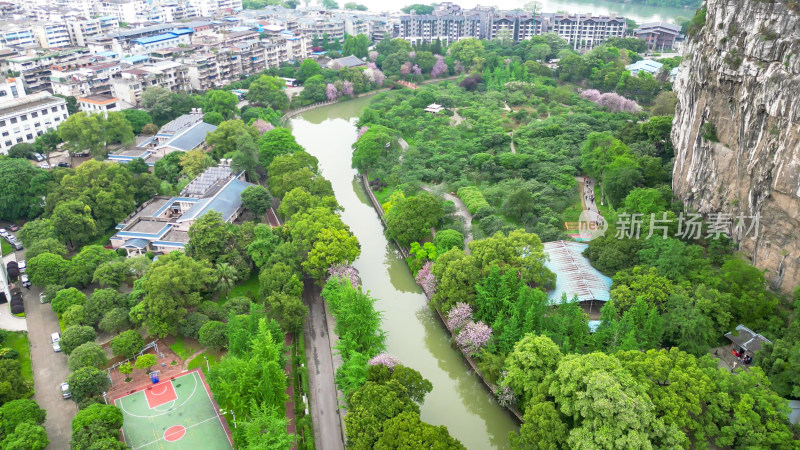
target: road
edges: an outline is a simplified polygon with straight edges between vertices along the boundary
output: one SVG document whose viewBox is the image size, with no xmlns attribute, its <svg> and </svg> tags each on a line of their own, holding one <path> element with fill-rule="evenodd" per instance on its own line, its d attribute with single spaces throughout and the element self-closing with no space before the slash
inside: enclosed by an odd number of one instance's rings
<svg viewBox="0 0 800 450">
<path fill-rule="evenodd" d="M 309 378 L 310 411 L 313 419 L 314 437 L 315 442 L 322 450 L 344 450 L 344 436 L 334 379 L 335 373 L 324 304 L 320 294 L 320 288 L 307 280 L 303 294 L 304 302 L 309 307 L 309 314 L 304 328 L 306 357 L 307 361 Z"/>
<path fill-rule="evenodd" d="M 71 422 L 77 412 L 76 404 L 72 401 L 63 399 L 60 393 L 59 385 L 66 380 L 69 374 L 67 367 L 67 355 L 54 352 L 51 345 L 51 333 L 59 331 L 58 319 L 49 304 L 41 304 L 39 300 L 40 288 L 33 287 L 29 290 L 22 289 L 28 326 L 28 335 L 31 347 L 31 359 L 34 373 L 35 401 L 47 411 L 47 418 L 44 425 L 51 443 L 46 449 L 69 449 L 69 444 L 71 433 Z"/>
<path fill-rule="evenodd" d="M 472 221 L 473 217 L 469 212 L 462 200 L 458 197 L 447 192 L 441 192 L 441 195 L 447 200 L 453 202 L 456 208 L 454 214 L 462 218 L 464 225 L 464 250 L 465 254 L 470 254 L 469 244 L 473 239 L 473 235 L 471 229 Z M 422 189 L 432 193 L 435 187 L 424 185 L 423 184 Z M 438 186 L 440 189 L 442 186 Z"/>
</svg>

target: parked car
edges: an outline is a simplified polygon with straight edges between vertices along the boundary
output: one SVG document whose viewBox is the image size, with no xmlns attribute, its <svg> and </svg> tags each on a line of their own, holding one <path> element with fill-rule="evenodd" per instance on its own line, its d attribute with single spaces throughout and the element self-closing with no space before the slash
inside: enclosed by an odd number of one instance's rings
<svg viewBox="0 0 800 450">
<path fill-rule="evenodd" d="M 39 297 L 40 299 L 40 303 L 47 303 L 47 298 L 44 292 L 42 292 Z"/>
<path fill-rule="evenodd" d="M 16 232 L 20 230 L 20 228 L 18 225 L 14 224 L 10 224 L 9 226 L 9 230 L 12 232 Z"/>
<path fill-rule="evenodd" d="M 91 155 L 90 151 L 86 150 L 72 154 L 76 157 L 88 157 Z"/>
<path fill-rule="evenodd" d="M 42 154 L 38 153 L 34 153 L 34 157 L 37 162 L 40 162 L 45 160 L 45 158 Z"/>
<path fill-rule="evenodd" d="M 61 352 L 60 343 L 59 345 L 60 337 L 60 333 L 56 332 L 51 334 L 52 347 L 55 352 Z"/>
<path fill-rule="evenodd" d="M 65 382 L 66 383 L 61 383 L 60 388 L 60 389 L 63 399 L 67 399 L 71 398 L 71 394 L 69 384 Z"/>
<path fill-rule="evenodd" d="M 67 162 L 60 162 L 56 165 L 59 167 L 62 167 L 67 168 L 71 167 L 71 164 Z"/>
<path fill-rule="evenodd" d="M 31 286 L 31 282 L 30 282 L 28 277 L 26 274 L 22 274 L 21 276 L 20 274 L 20 281 L 21 281 L 23 286 L 27 287 Z"/>
<path fill-rule="evenodd" d="M 43 169 L 49 169 L 52 167 L 47 163 L 45 162 L 41 164 L 40 165 L 39 167 Z"/>
<path fill-rule="evenodd" d="M 24 273 L 27 266 L 25 260 L 21 260 L 19 261 L 18 262 L 18 268 L 21 273 Z"/>
<path fill-rule="evenodd" d="M 5 235 L 2 235 L 4 239 L 10 243 L 12 243 L 17 240 L 16 239 L 13 235 L 7 232 L 6 233 Z"/>
<path fill-rule="evenodd" d="M 2 237 L 7 238 L 10 236 L 13 236 L 5 229 L 0 229 L 0 236 L 4 236 Z"/>
<path fill-rule="evenodd" d="M 22 250 L 24 248 L 22 244 L 18 241 L 14 240 L 16 241 L 11 242 L 10 244 L 18 251 Z"/>
</svg>

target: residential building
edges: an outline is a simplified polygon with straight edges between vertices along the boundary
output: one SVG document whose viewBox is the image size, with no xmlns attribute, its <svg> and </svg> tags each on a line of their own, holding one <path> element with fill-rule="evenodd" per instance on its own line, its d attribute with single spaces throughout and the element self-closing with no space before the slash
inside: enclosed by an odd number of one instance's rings
<svg viewBox="0 0 800 450">
<path fill-rule="evenodd" d="M 298 20 L 299 26 L 298 32 L 303 35 L 312 40 L 315 38 L 322 39 L 326 36 L 329 41 L 337 41 L 343 44 L 345 33 L 345 25 L 344 20 L 338 19 L 317 17 L 319 18 L 304 18 Z"/>
<path fill-rule="evenodd" d="M 189 241 L 188 232 L 192 224 L 201 217 L 211 211 L 218 211 L 224 221 L 232 223 L 240 216 L 243 210 L 241 195 L 242 191 L 253 184 L 244 181 L 244 172 L 238 173 L 231 169 L 229 160 L 223 160 L 220 165 L 207 169 L 186 186 L 177 197 L 157 196 L 145 203 L 121 223 L 117 225 L 118 232 L 110 238 L 113 249 L 124 248 L 130 257 L 143 254 L 149 251 L 166 253 L 177 250 L 182 250 Z"/>
<path fill-rule="evenodd" d="M 189 67 L 185 64 L 169 60 L 164 60 L 143 66 L 122 70 L 120 76 L 111 80 L 112 91 L 115 96 L 127 103 L 138 105 L 142 94 L 147 87 L 158 86 L 177 92 L 185 92 L 191 90 L 191 84 L 189 76 Z"/>
<path fill-rule="evenodd" d="M 46 23 L 34 24 L 32 28 L 40 46 L 47 49 L 54 49 L 70 47 L 72 43 L 70 36 L 69 28 L 66 23 Z"/>
<path fill-rule="evenodd" d="M 490 15 L 490 26 L 488 29 L 487 39 L 491 40 L 502 39 L 510 40 L 516 43 L 530 39 L 534 36 L 543 34 L 547 28 L 547 24 L 540 15 L 535 16 L 527 12 L 517 11 L 507 11 L 494 15 Z"/>
<path fill-rule="evenodd" d="M 23 97 L 26 95 L 24 84 L 21 78 L 16 78 L 12 77 L 6 78 L 0 78 L 0 102 L 12 99 Z"/>
<path fill-rule="evenodd" d="M 37 39 L 34 34 L 33 29 L 29 26 L 18 26 L 11 22 L 6 22 L 0 25 L 0 42 L 4 47 L 17 46 L 27 46 L 37 44 Z"/>
<path fill-rule="evenodd" d="M 117 32 L 119 29 L 119 20 L 113 16 L 106 16 L 93 19 L 87 19 L 79 20 L 67 23 L 71 39 L 72 45 L 83 47 L 87 45 L 89 39 Z"/>
<path fill-rule="evenodd" d="M 32 52 L 6 59 L 8 69 L 23 79 L 27 93 L 35 92 L 51 88 L 50 78 L 54 68 L 65 71 L 71 68 L 76 68 L 91 65 L 89 61 L 81 58 L 89 53 L 86 48 L 72 48 L 54 52 L 46 51 Z"/>
<path fill-rule="evenodd" d="M 644 23 L 633 32 L 637 38 L 645 40 L 650 51 L 657 51 L 672 50 L 676 41 L 680 35 L 681 26 L 663 22 Z"/>
<path fill-rule="evenodd" d="M 137 38 L 132 41 L 131 52 L 138 54 L 147 53 L 154 50 L 191 44 L 191 37 L 193 30 L 186 28 L 182 28 L 149 37 Z"/>
<path fill-rule="evenodd" d="M 109 62 L 94 65 L 73 70 L 63 71 L 53 69 L 50 78 L 50 89 L 53 93 L 66 96 L 87 96 L 96 94 L 101 95 L 110 95 L 112 91 L 111 81 L 113 77 L 120 73 L 122 69 L 120 63 L 116 62 Z"/>
<path fill-rule="evenodd" d="M 656 76 L 659 72 L 663 66 L 663 64 L 654 60 L 644 59 L 632 64 L 626 66 L 625 69 L 629 71 L 632 76 L 638 76 L 640 72 L 645 72 L 651 75 Z"/>
<path fill-rule="evenodd" d="M 467 38 L 480 38 L 480 17 L 476 15 L 464 15 L 452 9 L 450 14 L 440 14 L 436 12 L 429 15 L 418 15 L 414 14 L 401 16 L 399 27 L 399 37 L 409 41 L 413 45 L 424 43 L 430 43 L 438 39 L 444 44 L 449 44 Z"/>
<path fill-rule="evenodd" d="M 624 17 L 597 16 L 577 14 L 573 15 L 556 14 L 550 17 L 551 25 L 547 31 L 554 32 L 567 41 L 575 50 L 586 51 L 602 44 L 606 39 L 614 37 L 623 38 L 627 30 L 627 24 Z"/>
<path fill-rule="evenodd" d="M 123 108 L 119 98 L 110 96 L 97 94 L 98 95 L 92 95 L 85 97 L 77 97 L 77 105 L 80 110 L 92 114 L 101 113 L 105 114 L 110 111 L 118 111 L 128 108 Z"/>
<path fill-rule="evenodd" d="M 97 9 L 100 15 L 105 16 L 113 16 L 117 18 L 119 22 L 131 23 L 135 23 L 146 17 L 149 8 L 147 0 L 103 0 L 98 2 Z"/>
<path fill-rule="evenodd" d="M 61 122 L 67 119 L 68 114 L 65 100 L 45 92 L 41 92 L 0 102 L 0 153 L 6 154 L 10 147 L 18 143 L 27 142 L 32 143 L 38 136 L 51 129 L 56 129 Z"/>
</svg>

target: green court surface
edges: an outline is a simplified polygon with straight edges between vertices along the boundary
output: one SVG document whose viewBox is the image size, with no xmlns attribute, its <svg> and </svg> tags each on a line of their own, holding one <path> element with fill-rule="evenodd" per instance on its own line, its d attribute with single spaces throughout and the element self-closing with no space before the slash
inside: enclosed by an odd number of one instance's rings
<svg viewBox="0 0 800 450">
<path fill-rule="evenodd" d="M 195 370 L 170 380 L 163 380 L 157 384 L 116 399 L 114 403 L 121 408 L 124 416 L 123 435 L 126 444 L 133 449 L 233 449 L 227 427 L 220 417 L 199 370 Z"/>
</svg>

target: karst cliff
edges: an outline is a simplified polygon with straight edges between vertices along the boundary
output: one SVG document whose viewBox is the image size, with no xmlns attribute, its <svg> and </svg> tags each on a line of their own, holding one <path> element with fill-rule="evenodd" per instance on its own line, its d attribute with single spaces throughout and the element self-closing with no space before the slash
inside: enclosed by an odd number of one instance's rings
<svg viewBox="0 0 800 450">
<path fill-rule="evenodd" d="M 674 193 L 687 207 L 722 223 L 729 218 L 733 222 L 736 245 L 758 267 L 766 270 L 766 278 L 773 288 L 788 292 L 800 284 L 800 6 L 797 1 L 709 0 L 705 3 L 705 21 L 698 15 L 695 27 L 689 34 L 684 56 L 674 87 L 679 101 L 673 125 L 672 138 L 675 149 L 673 180 Z M 737 216 L 750 217 L 760 215 L 757 237 L 754 230 L 736 233 Z"/>
</svg>

